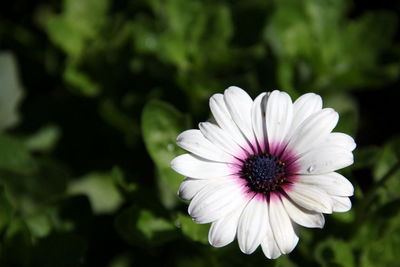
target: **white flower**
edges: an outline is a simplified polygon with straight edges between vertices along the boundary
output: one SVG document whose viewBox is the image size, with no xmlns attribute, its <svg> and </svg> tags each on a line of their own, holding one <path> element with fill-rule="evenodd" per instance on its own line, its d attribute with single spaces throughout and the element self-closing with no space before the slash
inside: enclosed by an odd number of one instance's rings
<svg viewBox="0 0 400 267">
<path fill-rule="evenodd" d="M 351 208 L 351 203 L 348 197 L 353 195 L 354 186 L 344 177 L 335 171 L 353 164 L 353 151 L 356 145 L 352 137 L 342 133 L 332 132 L 338 121 L 338 113 L 330 108 L 322 108 L 322 100 L 320 96 L 313 93 L 304 94 L 293 103 L 289 95 L 284 92 L 276 91 L 261 94 L 253 101 L 245 91 L 237 87 L 230 87 L 222 94 L 215 94 L 210 99 L 210 107 L 215 121 L 199 123 L 200 130 L 194 129 L 183 132 L 177 137 L 177 144 L 191 153 L 176 157 L 170 164 L 176 172 L 188 177 L 180 185 L 179 194 L 184 200 L 191 200 L 188 211 L 194 221 L 201 224 L 212 223 L 209 233 L 209 243 L 216 247 L 222 247 L 232 242 L 236 236 L 241 251 L 247 254 L 254 252 L 260 244 L 266 257 L 273 259 L 291 252 L 298 243 L 299 238 L 294 229 L 294 223 L 311 228 L 322 228 L 324 224 L 324 217 L 322 213 L 345 212 Z"/>
</svg>

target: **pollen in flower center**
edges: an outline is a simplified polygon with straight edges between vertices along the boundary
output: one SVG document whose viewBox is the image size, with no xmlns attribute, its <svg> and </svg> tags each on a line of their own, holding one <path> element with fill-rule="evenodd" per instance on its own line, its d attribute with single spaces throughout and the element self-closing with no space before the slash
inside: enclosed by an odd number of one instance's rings
<svg viewBox="0 0 400 267">
<path fill-rule="evenodd" d="M 240 176 L 247 181 L 247 185 L 251 191 L 258 193 L 263 193 L 267 194 L 278 189 L 280 185 L 286 182 L 285 174 L 286 168 L 286 164 L 280 160 L 276 157 L 268 153 L 262 153 L 260 154 L 255 154 L 251 155 L 244 161 L 240 172 Z"/>
</svg>

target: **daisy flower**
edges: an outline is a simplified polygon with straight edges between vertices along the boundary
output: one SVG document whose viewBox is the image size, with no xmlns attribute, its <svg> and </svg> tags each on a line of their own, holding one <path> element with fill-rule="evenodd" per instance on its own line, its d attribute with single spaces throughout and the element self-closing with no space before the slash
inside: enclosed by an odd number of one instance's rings
<svg viewBox="0 0 400 267">
<path fill-rule="evenodd" d="M 266 257 L 274 259 L 281 255 L 290 253 L 298 243 L 299 237 L 295 230 L 296 224 L 310 228 L 321 228 L 325 225 L 323 213 L 342 212 L 348 211 L 351 207 L 349 196 L 353 195 L 353 186 L 345 177 L 335 171 L 353 164 L 353 151 L 356 145 L 352 137 L 342 133 L 332 132 L 338 122 L 339 114 L 330 108 L 322 108 L 322 100 L 319 95 L 312 93 L 304 94 L 293 103 L 290 97 L 287 93 L 276 90 L 270 93 L 262 93 L 253 101 L 245 91 L 237 87 L 230 87 L 222 94 L 215 94 L 210 99 L 210 108 L 214 119 L 199 124 L 199 129 L 186 130 L 177 137 L 177 144 L 190 153 L 181 155 L 172 160 L 171 165 L 175 171 L 187 177 L 179 187 L 179 196 L 185 200 L 191 200 L 188 212 L 195 222 L 201 224 L 212 223 L 209 233 L 209 243 L 215 247 L 225 246 L 237 238 L 239 247 L 243 253 L 252 254 L 260 245 Z"/>
</svg>

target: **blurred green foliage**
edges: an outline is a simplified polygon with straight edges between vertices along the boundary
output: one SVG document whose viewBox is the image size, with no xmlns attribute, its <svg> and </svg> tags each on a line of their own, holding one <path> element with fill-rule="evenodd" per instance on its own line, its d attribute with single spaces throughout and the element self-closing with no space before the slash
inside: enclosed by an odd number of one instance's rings
<svg viewBox="0 0 400 267">
<path fill-rule="evenodd" d="M 147 150 L 156 166 L 158 179 L 157 180 L 163 204 L 167 207 L 171 208 L 177 204 L 176 192 L 178 191 L 179 185 L 183 178 L 170 168 L 170 163 L 173 158 L 185 152 L 175 144 L 176 137 L 189 126 L 187 118 L 165 102 L 154 100 L 146 104 L 143 110 L 141 119 L 142 123 L 142 134 Z"/>
<path fill-rule="evenodd" d="M 400 249 L 400 146 L 399 126 L 396 119 L 400 66 L 398 15 L 400 6 L 394 2 L 375 10 L 369 2 L 354 3 L 343 0 L 218 1 L 204 0 L 99 0 L 28 1 L 19 0 L 6 2 L 0 12 L 0 266 L 99 266 L 120 267 L 149 265 L 166 266 L 397 266 Z M 207 239 L 209 225 L 196 225 L 186 213 L 187 204 L 175 195 L 183 177 L 170 170 L 170 160 L 184 152 L 175 145 L 176 136 L 183 130 L 196 127 L 196 122 L 209 118 L 208 97 L 231 85 L 245 87 L 253 97 L 265 90 L 284 89 L 294 98 L 305 92 L 313 91 L 323 95 L 324 104 L 339 111 L 341 118 L 336 130 L 348 133 L 356 138 L 355 164 L 342 171 L 356 187 L 351 212 L 327 216 L 324 230 L 300 229 L 300 243 L 291 254 L 272 261 L 265 258 L 260 250 L 250 256 L 243 255 L 235 243 L 219 250 L 211 247 Z"/>
<path fill-rule="evenodd" d="M 398 75 L 399 69 L 397 62 L 382 62 L 382 53 L 390 46 L 390 42 L 393 37 L 396 18 L 390 11 L 367 12 L 356 18 L 350 20 L 345 16 L 348 11 L 348 2 L 341 0 L 333 0 L 325 1 L 313 0 L 307 1 L 286 0 L 280 1 L 270 23 L 266 28 L 265 36 L 278 58 L 277 71 L 279 86 L 288 90 L 319 91 L 332 89 L 339 90 L 348 90 L 380 85 L 385 81 L 392 79 Z"/>
</svg>

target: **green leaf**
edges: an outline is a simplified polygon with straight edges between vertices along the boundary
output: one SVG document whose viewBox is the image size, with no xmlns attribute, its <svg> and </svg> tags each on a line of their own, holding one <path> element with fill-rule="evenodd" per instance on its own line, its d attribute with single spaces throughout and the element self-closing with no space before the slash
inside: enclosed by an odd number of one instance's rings
<svg viewBox="0 0 400 267">
<path fill-rule="evenodd" d="M 379 183 L 381 179 L 386 176 L 393 171 L 381 187 L 375 189 L 379 193 L 380 199 L 382 203 L 398 198 L 398 193 L 400 189 L 400 168 L 398 167 L 400 163 L 400 136 L 396 136 L 388 141 L 386 143 L 383 148 L 379 151 L 377 160 L 375 162 L 374 168 L 372 172 L 373 177 L 376 183 Z"/>
<path fill-rule="evenodd" d="M 138 185 L 127 179 L 127 178 L 119 167 L 113 167 L 111 174 L 113 178 L 115 183 L 120 190 L 125 193 L 133 193 L 137 191 L 138 189 Z"/>
<path fill-rule="evenodd" d="M 360 266 L 396 266 L 398 263 L 398 255 L 400 243 L 400 230 L 399 228 L 394 231 L 386 235 L 378 240 L 375 240 L 363 249 L 363 252 L 361 258 L 361 262 Z"/>
<path fill-rule="evenodd" d="M 174 81 L 186 95 L 191 109 L 196 111 L 204 107 L 203 103 L 214 93 L 227 85 L 243 79 L 247 81 L 254 78 L 250 83 L 256 79 L 254 73 L 240 71 L 233 73 L 232 69 L 245 65 L 250 57 L 256 57 L 253 52 L 254 47 L 246 49 L 242 47 L 235 49 L 231 46 L 234 35 L 232 9 L 224 2 L 217 2 L 212 5 L 200 0 L 171 0 L 165 1 L 156 0 L 144 2 L 153 13 L 144 12 L 136 16 L 132 24 L 134 49 L 139 57 L 134 59 L 132 64 L 136 70 L 154 69 L 155 64 L 159 64 L 168 70 L 177 69 L 171 77 Z M 156 76 L 164 74 L 157 67 Z M 148 61 L 146 56 L 153 57 L 157 60 Z M 264 52 L 264 46 L 260 49 Z"/>
<path fill-rule="evenodd" d="M 75 0 L 64 0 L 63 2 L 62 13 L 58 15 L 52 14 L 48 14 L 43 20 L 48 34 L 51 40 L 71 56 L 80 56 L 86 47 L 88 41 L 93 40 L 98 36 L 99 31 L 106 21 L 106 16 L 109 4 L 109 0 L 87 0 L 83 1 Z"/>
<path fill-rule="evenodd" d="M 140 134 L 140 130 L 138 128 L 137 122 L 133 121 L 133 119 L 122 111 L 116 104 L 109 99 L 108 99 L 100 103 L 99 112 L 103 119 L 110 125 L 125 135 L 126 142 L 129 144 L 133 144 L 133 143 L 137 138 Z"/>
<path fill-rule="evenodd" d="M 275 10 L 269 18 L 265 30 L 264 37 L 270 46 L 278 61 L 278 76 L 279 86 L 283 89 L 291 91 L 295 88 L 301 92 L 326 90 L 332 92 L 338 90 L 347 90 L 366 87 L 379 84 L 387 80 L 395 79 L 398 75 L 399 66 L 396 53 L 392 53 L 394 60 L 385 61 L 384 57 L 395 31 L 395 15 L 390 12 L 373 12 L 354 18 L 348 19 L 349 3 L 343 0 L 327 1 L 312 0 L 306 1 L 286 0 L 275 2 Z"/>
<path fill-rule="evenodd" d="M 184 130 L 188 128 L 188 118 L 180 113 L 174 108 L 168 104 L 157 100 L 152 100 L 144 107 L 142 115 L 142 133 L 145 143 L 147 149 L 158 170 L 158 183 L 161 195 L 161 198 L 165 206 L 170 207 L 174 206 L 177 202 L 178 199 L 176 195 L 179 185 L 183 179 L 182 176 L 172 171 L 170 167 L 170 163 L 173 158 L 185 152 L 176 145 L 176 137 Z"/>
<path fill-rule="evenodd" d="M 138 16 L 135 21 L 133 33 L 135 49 L 140 53 L 153 53 L 163 62 L 169 63 L 174 66 L 181 72 L 193 71 L 206 69 L 210 66 L 209 62 L 218 62 L 229 55 L 229 51 L 228 43 L 232 36 L 233 32 L 229 8 L 221 3 L 214 3 L 211 7 L 201 1 L 194 1 L 176 0 L 162 1 L 156 0 L 147 2 L 149 7 L 154 13 L 155 16 Z"/>
<path fill-rule="evenodd" d="M 204 244 L 208 244 L 208 235 L 209 227 L 211 227 L 207 224 L 197 224 L 188 216 L 187 216 L 180 213 L 178 215 L 176 224 L 181 228 L 182 233 L 190 239 Z"/>
<path fill-rule="evenodd" d="M 373 176 L 376 181 L 380 180 L 394 165 L 400 161 L 400 136 L 397 136 L 387 141 L 383 148 L 378 155 L 378 160 L 377 158 L 375 168 L 373 172 Z"/>
<path fill-rule="evenodd" d="M 87 175 L 75 181 L 71 182 L 68 186 L 67 192 L 72 195 L 81 194 L 85 195 L 89 197 L 94 213 L 109 213 L 115 211 L 122 203 L 122 198 L 114 182 L 115 178 L 113 177 L 112 173 L 99 173 L 95 172 Z"/>
<path fill-rule="evenodd" d="M 63 78 L 68 82 L 68 84 L 72 86 L 71 90 L 75 91 L 86 96 L 91 97 L 97 96 L 101 90 L 100 85 L 95 81 L 86 73 L 79 69 L 78 64 L 73 61 L 69 61 L 65 70 L 63 74 Z"/>
<path fill-rule="evenodd" d="M 364 221 L 358 230 L 357 235 L 353 237 L 353 243 L 357 244 L 360 249 L 360 266 L 393 266 L 397 265 L 398 259 L 398 254 L 400 243 L 400 215 L 398 207 L 399 205 L 399 201 L 398 199 L 386 205 L 385 205 L 376 213 L 372 214 L 368 221 Z"/>
<path fill-rule="evenodd" d="M 23 89 L 19 78 L 17 66 L 16 61 L 12 53 L 8 52 L 1 52 L 0 55 L 0 130 L 6 129 L 16 125 L 19 120 L 18 108 L 21 101 L 23 97 Z"/>
<path fill-rule="evenodd" d="M 109 0 L 87 0 L 83 1 L 75 0 L 64 0 L 61 14 L 54 14 L 47 11 L 40 14 L 40 18 L 41 22 L 44 26 L 50 40 L 59 47 L 67 54 L 66 67 L 63 74 L 63 78 L 71 87 L 71 89 L 83 95 L 91 97 L 98 95 L 100 93 L 101 87 L 99 83 L 88 75 L 82 68 L 83 57 L 88 53 L 88 50 L 93 48 L 93 44 L 101 38 L 101 34 L 107 22 L 107 14 L 109 7 Z"/>
<path fill-rule="evenodd" d="M 156 237 L 158 232 L 174 230 L 175 229 L 174 225 L 170 222 L 162 218 L 155 217 L 150 211 L 146 210 L 140 210 L 137 222 L 137 227 L 146 237 L 149 240 Z"/>
<path fill-rule="evenodd" d="M 33 238 L 41 238 L 45 237 L 50 234 L 50 233 L 52 229 L 52 225 L 51 218 L 46 214 L 42 213 L 38 213 L 30 216 L 26 218 L 24 218 L 28 228 Z"/>
<path fill-rule="evenodd" d="M 173 158 L 183 152 L 176 144 L 176 138 L 183 130 L 187 129 L 189 123 L 187 116 L 182 114 L 172 106 L 170 104 L 157 100 L 151 100 L 144 108 L 142 114 L 142 134 L 148 151 L 155 164 L 160 168 L 170 168 L 170 163 Z"/>
<path fill-rule="evenodd" d="M 115 228 L 121 237 L 132 245 L 144 246 L 157 246 L 176 237 L 176 231 L 174 225 L 166 219 L 157 216 L 148 210 L 142 210 L 135 206 L 125 209 L 116 216 L 115 223 Z"/>
<path fill-rule="evenodd" d="M 48 152 L 52 150 L 54 148 L 58 141 L 60 137 L 60 128 L 54 125 L 48 125 L 46 126 L 41 128 L 34 134 L 28 137 L 25 141 L 25 145 L 29 151 L 33 151 Z"/>
<path fill-rule="evenodd" d="M 34 160 L 22 142 L 8 135 L 0 134 L 0 168 L 5 170 L 14 172 L 20 174 L 29 174 L 36 170 L 36 164 Z"/>
<path fill-rule="evenodd" d="M 177 179 L 175 178 L 177 177 L 181 177 L 181 176 L 172 170 L 166 168 L 162 170 L 157 172 L 156 176 L 157 180 L 157 185 L 160 195 L 160 197 L 161 201 L 165 207 L 170 208 L 174 207 L 177 203 L 178 201 L 177 196 L 177 192 L 176 188 L 179 188 L 180 183 L 182 182 L 183 178 Z"/>
</svg>

